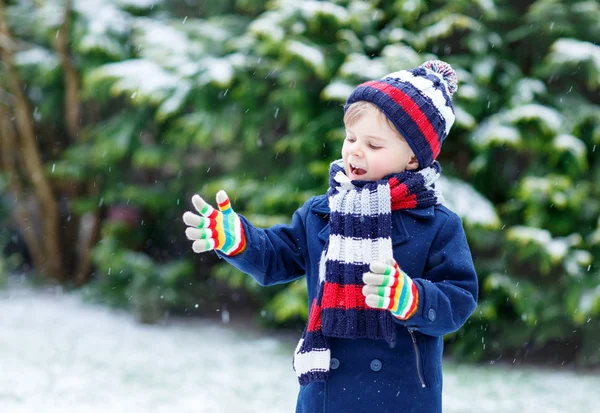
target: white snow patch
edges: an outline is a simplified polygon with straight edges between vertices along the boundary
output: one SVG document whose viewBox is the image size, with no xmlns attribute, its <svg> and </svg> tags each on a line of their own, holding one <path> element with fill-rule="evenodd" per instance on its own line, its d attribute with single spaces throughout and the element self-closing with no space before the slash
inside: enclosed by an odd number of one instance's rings
<svg viewBox="0 0 600 413">
<path fill-rule="evenodd" d="M 468 130 L 472 130 L 477 124 L 476 119 L 459 105 L 454 103 L 454 109 L 456 120 L 456 124 Z"/>
<path fill-rule="evenodd" d="M 548 58 L 551 64 L 567 64 L 572 65 L 581 62 L 590 61 L 594 66 L 597 73 L 597 83 L 600 83 L 600 46 L 593 43 L 574 39 L 558 39 L 551 47 L 551 52 Z"/>
<path fill-rule="evenodd" d="M 467 100 L 474 100 L 478 98 L 480 94 L 478 89 L 475 85 L 471 84 L 467 84 L 461 83 L 460 87 L 457 89 L 456 94 L 461 98 Z"/>
<path fill-rule="evenodd" d="M 419 34 L 420 41 L 425 44 L 438 40 L 451 34 L 456 30 L 464 30 L 468 29 L 472 31 L 476 31 L 481 30 L 481 24 L 476 20 L 464 15 L 458 14 L 449 14 L 438 21 L 438 22 L 428 26 L 422 31 Z"/>
<path fill-rule="evenodd" d="M 35 66 L 41 68 L 43 71 L 48 72 L 52 71 L 58 68 L 60 63 L 56 55 L 49 50 L 44 48 L 36 46 L 26 50 L 19 51 L 14 54 L 14 61 L 17 66 Z"/>
<path fill-rule="evenodd" d="M 93 71 L 91 75 L 92 78 L 104 78 L 116 80 L 111 89 L 112 93 L 119 94 L 124 92 L 131 93 L 135 93 L 141 97 L 147 97 L 150 101 L 159 102 L 169 96 L 176 87 L 179 81 L 177 77 L 167 72 L 158 64 L 145 59 L 133 59 L 120 62 L 104 65 Z"/>
<path fill-rule="evenodd" d="M 125 48 L 121 38 L 127 35 L 130 29 L 131 19 L 130 15 L 109 2 L 102 0 L 76 0 L 73 5 L 74 11 L 80 14 L 85 20 L 87 24 L 86 30 L 82 32 L 82 37 L 76 40 L 78 48 L 82 51 L 86 51 L 101 50 L 113 56 L 123 56 Z"/>
<path fill-rule="evenodd" d="M 281 42 L 285 36 L 285 32 L 281 26 L 283 17 L 281 14 L 272 11 L 270 12 L 265 12 L 251 23 L 248 28 L 248 31 L 256 35 L 263 36 L 277 43 Z"/>
<path fill-rule="evenodd" d="M 187 55 L 191 48 L 190 42 L 187 36 L 183 32 L 179 31 L 165 23 L 155 19 L 145 18 L 137 18 L 134 23 L 134 29 L 136 33 L 135 41 L 140 50 L 140 56 L 147 57 L 157 62 L 169 67 L 175 67 L 179 62 L 169 63 L 168 59 L 175 57 L 180 56 L 180 59 Z"/>
<path fill-rule="evenodd" d="M 498 228 L 500 225 L 500 219 L 492 203 L 467 183 L 459 179 L 441 176 L 435 185 L 440 189 L 445 200 L 444 204 L 451 210 L 460 216 L 467 225 L 474 226 L 480 226 L 488 228 Z"/>
<path fill-rule="evenodd" d="M 363 54 L 354 53 L 347 56 L 346 60 L 339 69 L 340 76 L 367 79 L 379 79 L 385 76 L 389 71 L 386 65 L 380 59 L 370 59 Z"/>
<path fill-rule="evenodd" d="M 541 80 L 532 78 L 525 78 L 520 80 L 519 80 L 515 86 L 515 91 L 511 98 L 511 102 L 513 106 L 515 106 L 532 102 L 536 96 L 545 94 L 547 90 L 545 84 Z"/>
<path fill-rule="evenodd" d="M 521 137 L 518 130 L 515 127 L 504 125 L 496 121 L 489 120 L 484 122 L 475 130 L 471 136 L 471 139 L 474 144 L 481 147 L 486 147 L 492 144 L 503 145 L 518 146 L 521 142 Z"/>
<path fill-rule="evenodd" d="M 14 413 L 60 413 L 67 412 L 90 413 L 256 413 L 293 412 L 299 387 L 292 368 L 291 357 L 295 343 L 265 332 L 251 331 L 232 315 L 230 324 L 224 324 L 214 320 L 172 320 L 163 325 L 139 325 L 129 315 L 101 307 L 82 304 L 77 297 L 59 293 L 42 293 L 11 289 L 0 292 L 0 411 Z M 444 363 L 444 413 L 486 413 L 509 412 L 532 413 L 566 413 L 595 412 L 600 402 L 600 376 L 592 374 L 578 374 L 569 370 L 527 369 L 504 365 L 473 366 L 453 363 L 448 360 Z M 583 308 L 593 303 L 594 297 L 583 297 Z M 570 390 L 567 398 L 564 392 L 565 388 Z"/>
<path fill-rule="evenodd" d="M 341 81 L 333 81 L 324 88 L 321 94 L 324 99 L 337 101 L 341 102 L 345 102 L 354 89 L 355 87 Z"/>
<path fill-rule="evenodd" d="M 234 74 L 234 69 L 230 61 L 224 58 L 205 57 L 207 58 L 202 59 L 201 63 L 205 70 L 199 77 L 200 84 L 213 83 L 224 88 L 228 86 L 233 82 Z"/>
<path fill-rule="evenodd" d="M 559 130 L 563 121 L 562 115 L 557 111 L 549 107 L 538 104 L 529 104 L 517 107 L 505 113 L 505 119 L 510 123 L 515 124 L 521 121 L 538 119 L 548 132 L 555 132 Z"/>
<path fill-rule="evenodd" d="M 162 3 L 162 0 L 117 0 L 117 3 L 122 7 L 127 8 L 131 8 L 139 10 L 144 10 L 151 9 L 155 6 Z"/>
<path fill-rule="evenodd" d="M 566 151 L 571 153 L 579 160 L 585 159 L 587 155 L 587 148 L 584 142 L 578 138 L 572 135 L 566 134 L 562 134 L 555 137 L 553 141 L 553 146 L 562 151 Z"/>
<path fill-rule="evenodd" d="M 323 74 L 325 69 L 324 65 L 325 59 L 322 51 L 317 48 L 295 40 L 291 40 L 286 43 L 286 49 L 289 53 L 299 57 L 314 69 L 316 73 Z"/>
<path fill-rule="evenodd" d="M 281 10 L 285 10 L 285 13 L 289 16 L 299 11 L 306 20 L 313 20 L 320 15 L 323 16 L 333 17 L 339 25 L 347 22 L 349 16 L 347 10 L 343 7 L 330 2 L 310 0 L 305 0 L 301 2 L 294 0 L 280 0 L 276 3 L 276 7 Z"/>
<path fill-rule="evenodd" d="M 400 61 L 403 67 L 416 67 L 423 63 L 423 58 L 412 48 L 406 45 L 400 44 L 391 44 L 384 47 L 381 54 L 388 67 L 390 72 L 396 70 Z"/>
<path fill-rule="evenodd" d="M 582 238 L 580 234 L 575 233 L 566 237 L 552 238 L 551 233 L 547 230 L 539 228 L 524 226 L 514 226 L 509 229 L 508 234 L 509 238 L 514 240 L 521 244 L 533 243 L 547 254 L 552 262 L 556 264 L 564 260 L 568 253 L 570 248 L 580 243 Z"/>
</svg>

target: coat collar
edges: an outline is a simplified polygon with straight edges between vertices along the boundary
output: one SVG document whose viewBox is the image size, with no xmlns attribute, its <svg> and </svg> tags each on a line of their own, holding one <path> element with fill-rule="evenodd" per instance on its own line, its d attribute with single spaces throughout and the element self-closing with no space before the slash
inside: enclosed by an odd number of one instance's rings
<svg viewBox="0 0 600 413">
<path fill-rule="evenodd" d="M 406 214 L 420 220 L 421 219 L 429 219 L 434 217 L 434 206 L 417 209 L 406 209 L 401 211 L 405 214 L 392 214 L 392 219 L 394 220 L 394 224 L 392 228 L 392 243 L 394 246 L 404 242 L 410 238 L 410 237 L 405 225 L 403 215 Z M 326 195 L 322 195 L 317 197 L 311 206 L 310 211 L 327 219 L 328 219 L 330 211 L 329 208 Z M 325 242 L 329 237 L 329 224 L 327 223 L 318 234 L 319 239 Z"/>
</svg>

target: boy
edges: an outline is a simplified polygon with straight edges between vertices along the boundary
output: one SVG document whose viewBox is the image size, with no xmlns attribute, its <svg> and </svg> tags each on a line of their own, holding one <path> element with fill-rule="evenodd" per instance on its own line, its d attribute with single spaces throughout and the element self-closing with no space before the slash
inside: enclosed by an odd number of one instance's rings
<svg viewBox="0 0 600 413">
<path fill-rule="evenodd" d="M 330 169 L 330 187 L 327 194 L 311 198 L 293 215 L 291 224 L 258 229 L 233 211 L 224 191 L 217 193 L 218 211 L 196 195 L 191 199 L 200 216 L 187 211 L 183 216 L 195 253 L 211 250 L 264 285 L 289 282 L 306 274 L 310 307 L 308 323 L 294 354 L 294 365 L 300 384 L 296 413 L 441 412 L 443 336 L 459 329 L 475 309 L 478 289 L 477 277 L 460 218 L 441 204 L 441 196 L 433 186 L 441 171 L 436 158 L 454 120 L 451 97 L 457 87 L 456 74 L 446 62 L 430 61 L 417 68 L 393 73 L 379 80 L 363 83 L 354 90 L 346 102 L 344 121 L 347 135 L 342 148 L 342 159 L 332 162 Z"/>
</svg>

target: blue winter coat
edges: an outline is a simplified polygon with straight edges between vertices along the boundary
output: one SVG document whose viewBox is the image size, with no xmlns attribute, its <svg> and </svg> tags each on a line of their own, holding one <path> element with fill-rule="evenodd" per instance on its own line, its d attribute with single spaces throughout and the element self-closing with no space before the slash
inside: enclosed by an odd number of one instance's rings
<svg viewBox="0 0 600 413">
<path fill-rule="evenodd" d="M 478 290 L 477 277 L 460 218 L 443 205 L 422 209 L 393 211 L 392 241 L 394 257 L 404 271 L 414 280 L 419 292 L 419 305 L 417 313 L 407 321 L 397 321 L 396 343 L 390 344 L 383 340 L 330 338 L 331 358 L 331 369 L 328 380 L 300 387 L 296 413 L 436 413 L 442 410 L 442 364 L 443 336 L 459 329 L 475 309 Z M 318 280 L 318 265 L 324 245 L 329 235 L 329 211 L 326 195 L 310 198 L 293 216 L 291 224 L 274 226 L 268 229 L 255 228 L 242 216 L 247 241 L 247 249 L 233 258 L 218 254 L 242 271 L 250 275 L 262 285 L 270 285 L 292 281 L 306 275 L 308 291 L 308 303 L 312 303 Z"/>
</svg>

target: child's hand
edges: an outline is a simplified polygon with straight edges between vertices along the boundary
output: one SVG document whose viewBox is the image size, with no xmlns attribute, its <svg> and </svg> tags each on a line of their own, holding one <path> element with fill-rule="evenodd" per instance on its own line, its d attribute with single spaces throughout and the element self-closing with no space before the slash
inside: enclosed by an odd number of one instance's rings
<svg viewBox="0 0 600 413">
<path fill-rule="evenodd" d="M 387 264 L 377 262 L 370 264 L 370 272 L 363 274 L 363 281 L 366 285 L 362 289 L 366 304 L 370 307 L 390 310 L 393 315 L 401 320 L 405 320 L 409 318 L 416 312 L 418 305 L 418 291 L 411 278 L 401 270 L 395 260 L 391 259 Z"/>
<path fill-rule="evenodd" d="M 195 208 L 202 216 L 197 215 L 188 211 L 183 214 L 183 221 L 189 226 L 185 232 L 189 240 L 194 240 L 192 247 L 196 253 L 217 249 L 230 256 L 236 255 L 244 250 L 246 245 L 246 241 L 242 224 L 238 215 L 232 209 L 227 194 L 222 190 L 217 193 L 216 198 L 219 210 L 218 211 L 208 204 L 197 194 L 192 197 L 192 202 Z"/>
</svg>

